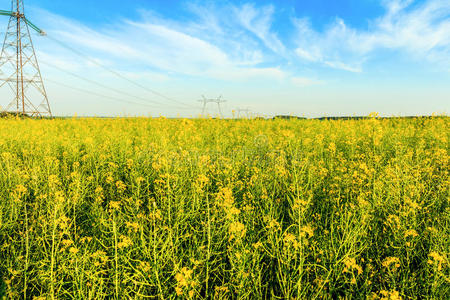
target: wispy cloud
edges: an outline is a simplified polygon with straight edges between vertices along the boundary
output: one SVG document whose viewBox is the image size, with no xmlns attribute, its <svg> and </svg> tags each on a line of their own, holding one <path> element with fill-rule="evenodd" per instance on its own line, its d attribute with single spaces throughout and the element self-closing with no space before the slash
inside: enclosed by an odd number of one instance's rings
<svg viewBox="0 0 450 300">
<path fill-rule="evenodd" d="M 383 49 L 399 50 L 417 60 L 424 60 L 450 69 L 450 3 L 445 0 L 430 0 L 418 5 L 412 0 L 384 0 L 383 4 L 386 10 L 384 15 L 370 22 L 367 29 L 363 30 L 349 27 L 344 20 L 337 18 L 324 32 L 315 31 L 308 19 L 294 19 L 294 23 L 297 29 L 298 46 L 295 51 L 300 60 L 323 64 L 333 68 L 356 72 L 360 72 L 365 61 L 378 50 Z"/>
<path fill-rule="evenodd" d="M 277 35 L 272 31 L 272 25 L 274 17 L 275 8 L 272 5 L 264 6 L 261 8 L 257 8 L 252 4 L 246 4 L 241 7 L 234 7 L 234 11 L 237 18 L 240 23 L 246 29 L 252 33 L 256 36 L 263 42 L 266 47 L 270 49 L 274 52 L 280 54 L 280 55 L 285 52 L 285 48 L 283 44 L 279 39 Z"/>
<path fill-rule="evenodd" d="M 225 44 L 227 32 L 236 28 L 219 27 L 223 22 L 211 14 L 198 23 L 190 22 L 186 24 L 171 20 L 167 21 L 160 18 L 150 18 L 151 13 L 144 12 L 140 21 L 121 20 L 119 25 L 114 25 L 95 30 L 77 22 L 45 11 L 40 11 L 40 19 L 47 20 L 45 26 L 49 34 L 76 48 L 81 49 L 92 57 L 101 57 L 104 63 L 111 61 L 120 61 L 119 66 L 127 63 L 134 65 L 139 64 L 153 70 L 177 75 L 200 76 L 226 80 L 245 80 L 255 78 L 265 78 L 280 79 L 285 76 L 284 71 L 277 66 L 267 66 L 261 67 L 257 65 L 264 61 L 264 52 L 256 45 L 248 43 L 249 37 L 245 36 L 231 41 L 232 45 Z M 266 23 L 265 15 L 270 14 L 262 8 L 262 20 L 258 21 L 257 10 L 253 7 L 255 23 L 247 24 L 256 35 L 258 28 L 263 30 L 259 36 L 267 39 L 269 44 L 271 38 Z M 49 52 L 43 56 L 54 56 L 54 60 L 58 61 L 60 65 L 64 63 L 64 55 L 58 55 L 54 47 L 45 47 Z M 208 39 L 202 28 L 216 31 L 217 35 L 215 40 Z M 234 11 L 235 7 L 229 7 L 230 11 Z M 211 29 L 208 24 L 215 24 Z M 239 21 L 232 26 L 238 26 Z M 223 39 L 218 39 L 222 33 Z M 196 8 L 191 4 L 191 9 Z"/>
</svg>

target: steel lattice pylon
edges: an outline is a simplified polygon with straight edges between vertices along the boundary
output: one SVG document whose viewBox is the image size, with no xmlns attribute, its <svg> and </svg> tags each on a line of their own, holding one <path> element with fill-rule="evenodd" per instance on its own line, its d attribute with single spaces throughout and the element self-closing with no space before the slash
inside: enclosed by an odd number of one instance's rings
<svg viewBox="0 0 450 300">
<path fill-rule="evenodd" d="M 13 93 L 13 100 L 7 100 L 9 104 L 4 108 L 0 108 L 4 112 L 31 116 L 36 117 L 43 117 L 52 116 L 51 110 L 33 45 L 29 27 L 42 35 L 46 34 L 34 25 L 25 17 L 23 0 L 12 0 L 12 7 L 11 11 L 0 11 L 0 14 L 10 16 L 8 27 L 6 32 L 0 59 L 0 89 L 4 89 L 8 87 Z M 0 103 L 5 102 L 1 99 Z"/>
<path fill-rule="evenodd" d="M 216 99 L 208 99 L 204 97 L 206 96 L 202 96 L 203 100 L 199 100 L 199 102 L 203 103 L 202 113 L 201 116 L 204 117 L 205 117 L 206 110 L 207 104 L 212 103 L 217 104 L 218 106 L 219 117 L 223 118 L 222 110 L 220 105 L 228 101 L 222 99 L 222 96 Z"/>
</svg>

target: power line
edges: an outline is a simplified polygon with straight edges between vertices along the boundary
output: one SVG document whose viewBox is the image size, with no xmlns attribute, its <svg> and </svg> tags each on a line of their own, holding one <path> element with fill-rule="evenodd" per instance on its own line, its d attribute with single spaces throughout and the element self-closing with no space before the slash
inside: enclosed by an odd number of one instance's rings
<svg viewBox="0 0 450 300">
<path fill-rule="evenodd" d="M 137 82 L 134 81 L 114 70 L 109 68 L 95 60 L 68 45 L 57 39 L 51 36 L 47 35 L 47 37 L 56 43 L 72 52 L 85 59 L 107 71 L 124 80 L 149 92 L 153 94 L 169 101 L 175 102 L 182 105 L 187 106 L 191 108 L 198 108 L 193 106 L 166 96 Z"/>
<path fill-rule="evenodd" d="M 51 79 L 46 78 L 46 81 L 51 82 L 58 85 L 87 94 L 96 96 L 111 100 L 118 102 L 124 102 L 128 103 L 133 104 L 155 108 L 162 108 L 143 103 L 140 103 L 132 101 L 122 99 L 106 95 L 80 88 L 71 86 Z"/>
<path fill-rule="evenodd" d="M 169 106 L 163 103 L 143 98 L 136 96 L 115 88 L 108 86 L 96 81 L 87 78 L 79 75 L 70 71 L 66 70 L 55 65 L 47 62 L 45 61 L 40 61 L 44 64 L 48 66 L 53 68 L 70 75 L 74 77 L 89 83 L 100 87 L 104 89 L 110 90 L 122 95 L 136 99 L 141 101 L 148 102 L 158 105 L 164 107 L 168 108 L 181 109 L 189 109 L 191 108 Z"/>
</svg>

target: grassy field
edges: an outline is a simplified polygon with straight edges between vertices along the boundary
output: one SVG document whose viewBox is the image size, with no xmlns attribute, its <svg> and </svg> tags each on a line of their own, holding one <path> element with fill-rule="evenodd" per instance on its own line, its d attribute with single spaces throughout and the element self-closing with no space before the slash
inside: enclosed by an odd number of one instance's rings
<svg viewBox="0 0 450 300">
<path fill-rule="evenodd" d="M 351 121 L 283 120 L 268 121 L 257 120 L 76 119 L 58 120 L 0 120 L 0 289 L 9 299 L 169 299 L 178 298 L 253 299 L 324 299 L 344 297 L 359 299 L 448 299 L 450 295 L 449 246 L 449 118 L 418 119 L 372 119 Z"/>
</svg>

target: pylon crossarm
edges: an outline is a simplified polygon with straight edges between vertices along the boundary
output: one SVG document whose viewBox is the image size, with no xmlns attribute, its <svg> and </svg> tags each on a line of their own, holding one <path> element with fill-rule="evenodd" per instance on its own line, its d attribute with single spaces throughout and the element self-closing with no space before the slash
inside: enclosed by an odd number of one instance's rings
<svg viewBox="0 0 450 300">
<path fill-rule="evenodd" d="M 39 34 L 44 36 L 45 34 L 46 36 L 46 33 L 26 18 L 25 19 L 25 20 L 29 27 L 30 27 L 34 30 L 38 32 Z"/>
<path fill-rule="evenodd" d="M 0 11 L 0 15 L 9 16 L 14 16 L 15 14 L 15 13 L 11 11 L 1 10 Z"/>
</svg>

